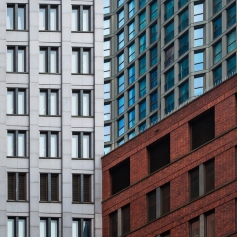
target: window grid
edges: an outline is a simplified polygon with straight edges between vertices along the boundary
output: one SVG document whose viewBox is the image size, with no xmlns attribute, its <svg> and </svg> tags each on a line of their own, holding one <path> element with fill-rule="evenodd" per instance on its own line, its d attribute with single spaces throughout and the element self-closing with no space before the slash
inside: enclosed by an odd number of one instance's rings
<svg viewBox="0 0 237 237">
<path fill-rule="evenodd" d="M 7 4 L 7 11 L 6 28 L 8 30 L 26 30 L 26 5 L 22 4 Z"/>
</svg>

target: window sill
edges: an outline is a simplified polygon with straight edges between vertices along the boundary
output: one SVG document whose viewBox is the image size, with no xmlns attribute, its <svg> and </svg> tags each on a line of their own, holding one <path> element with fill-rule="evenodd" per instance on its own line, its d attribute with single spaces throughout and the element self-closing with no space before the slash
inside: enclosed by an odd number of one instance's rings
<svg viewBox="0 0 237 237">
<path fill-rule="evenodd" d="M 39 159 L 61 159 L 61 157 L 39 157 Z"/>
<path fill-rule="evenodd" d="M 71 73 L 71 75 L 93 75 L 95 74 L 89 73 Z"/>
<path fill-rule="evenodd" d="M 71 33 L 94 33 L 94 31 L 71 31 Z"/>
<path fill-rule="evenodd" d="M 72 204 L 94 204 L 94 202 L 79 202 L 73 201 Z"/>
<path fill-rule="evenodd" d="M 39 115 L 39 117 L 61 117 L 61 115 Z"/>
<path fill-rule="evenodd" d="M 6 71 L 7 74 L 28 74 L 28 72 L 10 72 Z"/>
<path fill-rule="evenodd" d="M 7 200 L 7 202 L 13 202 L 24 203 L 22 202 L 26 203 L 30 203 L 26 200 Z"/>
<path fill-rule="evenodd" d="M 40 72 L 38 73 L 44 75 L 45 74 L 56 75 L 60 75 L 62 74 L 57 72 L 57 73 L 44 72 Z"/>
<path fill-rule="evenodd" d="M 18 158 L 23 159 L 29 159 L 29 157 L 27 156 L 7 156 L 7 158 L 13 158 L 20 159 Z"/>
<path fill-rule="evenodd" d="M 6 31 L 11 32 L 15 31 L 20 32 L 30 32 L 28 30 L 24 30 L 12 29 L 6 29 Z"/>
<path fill-rule="evenodd" d="M 8 116 L 29 116 L 29 114 L 5 114 Z"/>
<path fill-rule="evenodd" d="M 60 203 L 61 205 L 61 202 L 59 201 L 39 201 L 39 203 Z"/>
<path fill-rule="evenodd" d="M 73 115 L 70 117 L 77 118 L 94 118 L 94 116 L 83 116 L 77 115 Z"/>
<path fill-rule="evenodd" d="M 62 31 L 58 30 L 39 30 L 39 32 L 49 32 L 47 33 L 53 32 L 60 33 Z"/>
<path fill-rule="evenodd" d="M 73 160 L 93 160 L 93 158 L 70 158 Z"/>
</svg>

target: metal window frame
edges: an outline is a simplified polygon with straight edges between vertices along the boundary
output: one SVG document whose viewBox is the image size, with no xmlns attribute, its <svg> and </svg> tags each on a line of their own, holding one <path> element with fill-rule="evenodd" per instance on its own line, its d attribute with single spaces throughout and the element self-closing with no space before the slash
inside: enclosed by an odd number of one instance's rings
<svg viewBox="0 0 237 237">
<path fill-rule="evenodd" d="M 26 16 L 26 4 L 21 4 L 23 3 L 18 4 L 10 3 L 8 5 L 7 3 L 7 8 L 13 8 L 13 29 L 8 29 L 6 30 L 12 31 L 16 30 L 19 31 L 23 31 L 27 30 L 26 27 L 27 23 L 26 22 L 27 17 Z M 23 30 L 19 29 L 18 28 L 18 8 L 24 8 L 24 28 Z"/>
</svg>

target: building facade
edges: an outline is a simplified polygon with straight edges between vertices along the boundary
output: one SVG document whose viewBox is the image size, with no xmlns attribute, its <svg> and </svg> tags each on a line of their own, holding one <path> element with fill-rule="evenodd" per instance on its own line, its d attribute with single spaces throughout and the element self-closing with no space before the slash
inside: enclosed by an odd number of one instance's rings
<svg viewBox="0 0 237 237">
<path fill-rule="evenodd" d="M 110 237 L 126 236 L 133 237 L 141 236 L 152 237 L 178 237 L 182 236 L 189 237 L 232 237 L 237 236 L 237 141 L 237 96 L 237 76 L 234 76 L 167 117 L 130 141 L 106 155 L 102 159 L 103 193 L 102 211 L 103 219 L 103 237 Z"/>
<path fill-rule="evenodd" d="M 103 152 L 103 60 L 103 2 L 99 0 L 89 0 L 85 1 L 73 0 L 32 0 L 2 0 L 0 6 L 1 19 L 0 24 L 1 33 L 0 38 L 0 93 L 1 99 L 0 128 L 1 134 L 0 191 L 0 236 L 17 237 L 29 237 L 33 236 L 48 237 L 55 237 L 102 236 L 101 219 L 101 172 L 100 159 Z"/>
<path fill-rule="evenodd" d="M 137 0 L 122 0 L 116 1 L 104 0 L 104 80 L 105 84 L 104 89 L 105 105 L 104 103 L 105 133 L 105 154 L 137 135 L 192 98 L 200 95 L 214 85 L 220 83 L 221 79 L 236 71 L 236 0 L 211 0 L 206 1 L 184 0 L 177 1 L 173 0 L 159 1 Z"/>
</svg>

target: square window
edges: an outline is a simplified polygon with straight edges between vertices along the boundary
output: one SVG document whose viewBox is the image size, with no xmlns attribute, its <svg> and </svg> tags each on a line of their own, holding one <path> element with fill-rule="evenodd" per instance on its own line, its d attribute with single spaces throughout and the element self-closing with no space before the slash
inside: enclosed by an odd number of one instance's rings
<svg viewBox="0 0 237 237">
<path fill-rule="evenodd" d="M 59 231 L 58 220 L 59 222 L 58 218 L 40 218 L 40 236 L 47 237 L 58 237 Z M 51 231 L 48 230 L 50 229 Z M 49 232 L 49 236 L 48 234 Z"/>
<path fill-rule="evenodd" d="M 26 222 L 26 217 L 14 217 L 10 216 L 12 217 L 8 217 L 7 226 L 7 232 L 9 237 L 16 237 L 14 236 L 25 237 L 26 235 L 26 229 L 27 231 Z"/>
</svg>

